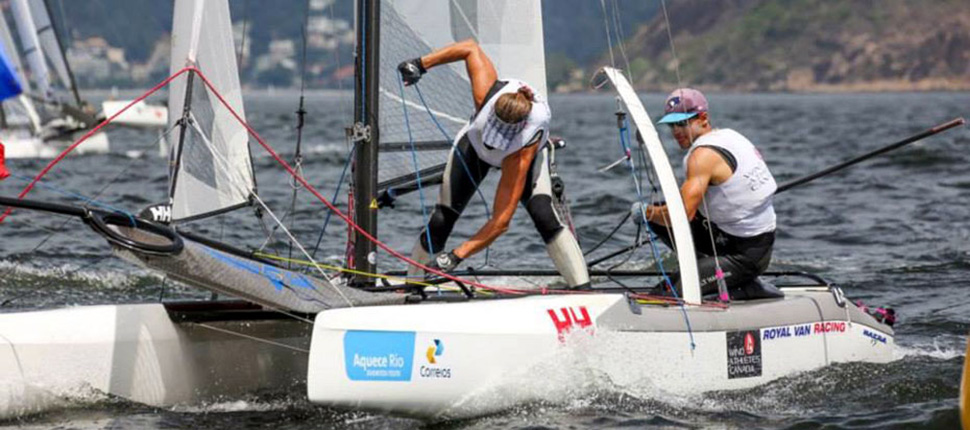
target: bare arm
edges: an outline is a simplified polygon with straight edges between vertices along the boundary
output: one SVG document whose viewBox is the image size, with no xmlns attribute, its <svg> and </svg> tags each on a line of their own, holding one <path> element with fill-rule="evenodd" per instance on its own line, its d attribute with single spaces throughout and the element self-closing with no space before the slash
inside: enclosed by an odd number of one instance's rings
<svg viewBox="0 0 970 430">
<path fill-rule="evenodd" d="M 526 186 L 527 175 L 539 146 L 538 144 L 533 144 L 506 157 L 502 163 L 502 174 L 495 197 L 492 216 L 480 230 L 471 238 L 456 248 L 454 252 L 460 258 L 465 259 L 487 247 L 496 239 L 506 232 Z"/>
<path fill-rule="evenodd" d="M 463 60 L 465 61 L 468 75 L 472 85 L 472 91 L 476 109 L 480 109 L 483 103 L 488 91 L 497 79 L 497 73 L 492 63 L 485 53 L 475 41 L 469 39 L 444 47 L 420 58 L 425 69 L 430 69 L 435 66 Z"/>
<path fill-rule="evenodd" d="M 696 149 L 687 162 L 687 177 L 680 190 L 688 220 L 693 220 L 703 200 L 703 197 L 712 181 L 720 183 L 730 177 L 730 168 L 719 154 L 712 150 L 702 147 Z M 670 225 L 669 209 L 666 205 L 648 207 L 646 213 L 649 221 L 666 226 Z"/>
</svg>

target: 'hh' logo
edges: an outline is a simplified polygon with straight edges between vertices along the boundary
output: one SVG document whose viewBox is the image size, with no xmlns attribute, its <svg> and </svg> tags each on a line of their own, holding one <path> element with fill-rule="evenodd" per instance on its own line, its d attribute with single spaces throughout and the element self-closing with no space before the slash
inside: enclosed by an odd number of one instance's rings
<svg viewBox="0 0 970 430">
<path fill-rule="evenodd" d="M 565 335 L 571 331 L 575 327 L 584 328 L 592 326 L 592 322 L 586 306 L 578 306 L 579 316 L 573 307 L 558 309 L 562 317 L 561 319 L 554 309 L 548 309 L 547 312 L 551 319 L 557 331 L 560 342 L 565 342 Z"/>
</svg>

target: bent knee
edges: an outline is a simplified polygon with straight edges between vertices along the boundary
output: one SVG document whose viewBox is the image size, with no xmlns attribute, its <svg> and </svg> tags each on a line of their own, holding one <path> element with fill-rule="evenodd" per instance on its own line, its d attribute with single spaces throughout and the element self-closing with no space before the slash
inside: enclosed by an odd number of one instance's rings
<svg viewBox="0 0 970 430">
<path fill-rule="evenodd" d="M 548 244 L 553 240 L 558 233 L 564 229 L 564 226 L 560 220 L 555 210 L 551 195 L 540 194 L 532 197 L 527 203 L 526 207 L 532 219 L 544 242 Z"/>
</svg>

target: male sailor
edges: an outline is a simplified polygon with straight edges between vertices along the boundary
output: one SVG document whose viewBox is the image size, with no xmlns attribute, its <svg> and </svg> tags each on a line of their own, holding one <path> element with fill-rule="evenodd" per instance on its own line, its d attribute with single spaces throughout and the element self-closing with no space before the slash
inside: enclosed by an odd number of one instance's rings
<svg viewBox="0 0 970 430">
<path fill-rule="evenodd" d="M 753 281 L 766 270 L 770 262 L 775 235 L 776 217 L 773 207 L 773 195 L 778 186 L 757 148 L 744 136 L 732 129 L 712 127 L 708 112 L 708 101 L 699 90 L 688 88 L 675 89 L 665 100 L 664 116 L 657 123 L 668 125 L 680 148 L 687 151 L 684 160 L 686 178 L 681 188 L 682 199 L 691 225 L 693 239 L 698 258 L 698 269 L 702 295 L 718 293 L 717 278 L 722 275 L 729 291 L 740 288 Z M 666 205 L 655 205 L 647 207 L 646 216 L 652 229 L 669 247 L 671 243 Z"/>
<path fill-rule="evenodd" d="M 573 230 L 569 224 L 553 190 L 551 175 L 551 149 L 548 144 L 551 112 L 545 99 L 526 83 L 515 79 L 498 79 L 496 69 L 479 45 L 470 39 L 447 46 L 421 57 L 402 62 L 398 67 L 405 85 L 413 85 L 430 69 L 443 64 L 464 61 L 471 85 L 476 112 L 457 135 L 444 172 L 438 200 L 426 229 L 419 236 L 411 256 L 418 262 L 428 262 L 430 255 L 437 254 L 428 266 L 445 272 L 453 270 L 464 260 L 487 247 L 507 230 L 519 201 L 524 205 L 539 232 L 556 267 L 570 287 L 581 288 L 589 286 L 587 267 Z M 474 236 L 450 251 L 442 252 L 455 224 L 483 179 L 491 168 L 501 169 L 501 175 L 495 195 L 491 217 Z M 408 276 L 420 276 L 417 268 L 411 267 Z"/>
</svg>

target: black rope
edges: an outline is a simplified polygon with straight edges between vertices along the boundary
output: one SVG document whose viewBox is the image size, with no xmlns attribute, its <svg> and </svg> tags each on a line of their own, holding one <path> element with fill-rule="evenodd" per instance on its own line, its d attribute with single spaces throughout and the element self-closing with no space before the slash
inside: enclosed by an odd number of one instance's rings
<svg viewBox="0 0 970 430">
<path fill-rule="evenodd" d="M 635 248 L 631 248 L 630 252 L 627 255 L 623 260 L 607 268 L 606 272 L 606 276 L 610 281 L 615 283 L 627 290 L 631 293 L 635 293 L 635 291 L 625 284 L 611 276 L 610 272 L 620 266 L 628 262 L 632 257 L 634 253 Z M 642 230 L 642 224 L 638 224 L 636 236 L 634 240 L 634 244 L 639 243 Z"/>
<path fill-rule="evenodd" d="M 602 239 L 599 242 L 583 253 L 584 256 L 590 254 L 595 251 L 599 248 L 614 236 L 624 224 L 628 221 L 631 216 L 631 212 L 628 211 L 615 227 Z"/>
</svg>

